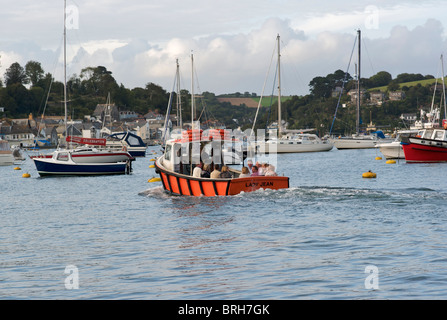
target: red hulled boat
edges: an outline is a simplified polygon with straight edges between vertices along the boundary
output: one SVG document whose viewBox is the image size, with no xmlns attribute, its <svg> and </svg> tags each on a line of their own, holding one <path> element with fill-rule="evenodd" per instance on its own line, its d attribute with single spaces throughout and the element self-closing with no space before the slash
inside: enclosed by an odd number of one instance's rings
<svg viewBox="0 0 447 320">
<path fill-rule="evenodd" d="M 447 130 L 443 128 L 432 128 L 428 129 L 420 130 L 415 136 L 411 136 L 403 141 L 402 144 L 406 161 L 409 162 L 434 163 L 441 162 L 447 162 Z"/>
</svg>

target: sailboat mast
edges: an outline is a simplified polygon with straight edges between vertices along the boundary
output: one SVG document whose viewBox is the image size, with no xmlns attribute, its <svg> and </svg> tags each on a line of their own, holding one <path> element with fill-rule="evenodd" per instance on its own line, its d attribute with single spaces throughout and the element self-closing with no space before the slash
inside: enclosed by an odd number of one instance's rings
<svg viewBox="0 0 447 320">
<path fill-rule="evenodd" d="M 193 53 L 191 53 L 191 66 L 192 64 L 191 81 L 191 129 L 194 130 L 195 107 L 194 102 L 194 64 Z"/>
<path fill-rule="evenodd" d="M 445 78 L 444 67 L 443 58 L 443 54 L 441 54 L 441 59 L 442 77 L 443 91 L 444 109 L 444 119 L 447 119 L 447 107 L 446 102 L 445 85 Z"/>
<path fill-rule="evenodd" d="M 282 129 L 281 107 L 281 81 L 280 62 L 281 55 L 280 52 L 280 36 L 278 33 L 277 37 L 278 53 L 278 136 L 281 137 Z"/>
<path fill-rule="evenodd" d="M 180 75 L 179 64 L 178 59 L 176 60 L 177 68 L 176 76 L 177 80 L 177 115 L 178 119 L 177 124 L 181 129 L 183 127 L 182 120 L 181 98 L 180 87 Z"/>
<path fill-rule="evenodd" d="M 66 13 L 66 0 L 64 0 L 64 109 L 65 113 L 64 117 L 65 131 L 65 138 L 66 138 L 68 134 L 67 129 L 67 120 L 68 122 L 67 115 L 68 112 L 67 107 L 67 90 L 66 71 L 66 18 L 67 20 Z"/>
<path fill-rule="evenodd" d="M 359 28 L 358 33 L 358 71 L 357 75 L 358 79 L 357 78 L 358 84 L 358 94 L 357 101 L 356 120 L 356 132 L 357 136 L 359 134 L 360 120 L 360 111 L 361 91 L 360 83 L 361 75 L 361 32 Z"/>
</svg>

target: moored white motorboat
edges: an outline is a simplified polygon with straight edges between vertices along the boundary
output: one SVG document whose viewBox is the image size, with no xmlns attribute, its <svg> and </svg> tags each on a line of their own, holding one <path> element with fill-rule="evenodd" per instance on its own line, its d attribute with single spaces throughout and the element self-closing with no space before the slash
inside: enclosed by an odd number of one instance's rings
<svg viewBox="0 0 447 320">
<path fill-rule="evenodd" d="M 406 138 L 410 136 L 410 134 L 415 133 L 418 131 L 416 130 L 401 130 L 403 131 L 398 131 L 397 135 L 394 141 L 390 142 L 378 143 L 376 146 L 384 156 L 387 159 L 405 159 L 405 156 L 402 145 L 401 143 L 403 138 Z"/>
<path fill-rule="evenodd" d="M 143 142 L 142 138 L 132 133 L 127 131 L 128 132 L 124 132 L 114 133 L 108 136 L 106 140 L 106 148 L 113 150 L 120 150 L 124 148 L 132 157 L 146 157 L 147 145 Z"/>
</svg>

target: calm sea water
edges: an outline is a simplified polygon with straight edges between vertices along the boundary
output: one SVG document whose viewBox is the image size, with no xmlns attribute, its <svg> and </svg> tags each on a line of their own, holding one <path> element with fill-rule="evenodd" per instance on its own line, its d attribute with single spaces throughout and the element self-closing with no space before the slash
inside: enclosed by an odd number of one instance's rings
<svg viewBox="0 0 447 320">
<path fill-rule="evenodd" d="M 169 196 L 162 191 L 161 183 L 148 183 L 148 179 L 156 175 L 149 165 L 155 147 L 148 150 L 148 156 L 135 161 L 133 174 L 124 176 L 39 178 L 32 161 L 28 160 L 21 165 L 22 171 L 16 171 L 11 167 L 0 167 L 1 194 L 0 251 L 0 299 L 325 299 L 447 299 L 447 164 L 407 164 L 403 161 L 393 164 L 375 160 L 377 150 L 335 150 L 325 153 L 278 155 L 278 172 L 290 176 L 290 190 L 260 191 L 229 197 L 199 198 Z M 79 288 L 73 289 L 67 279 L 77 274 L 64 271 L 69 266 L 76 266 Z M 362 179 L 362 173 L 370 170 L 377 173 L 377 179 Z M 32 174 L 30 179 L 21 178 L 24 171 Z"/>
</svg>

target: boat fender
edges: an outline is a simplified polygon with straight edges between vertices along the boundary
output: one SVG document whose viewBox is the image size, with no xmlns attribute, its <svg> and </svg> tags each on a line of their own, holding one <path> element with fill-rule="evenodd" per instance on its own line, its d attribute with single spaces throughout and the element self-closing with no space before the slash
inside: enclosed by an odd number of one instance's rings
<svg viewBox="0 0 447 320">
<path fill-rule="evenodd" d="M 385 163 L 390 164 L 394 164 L 397 162 L 394 160 L 389 160 Z"/>
<path fill-rule="evenodd" d="M 376 173 L 374 173 L 369 170 L 368 172 L 363 173 L 362 177 L 365 178 L 375 178 L 377 177 Z"/>
<path fill-rule="evenodd" d="M 132 165 L 131 161 L 126 161 L 126 174 L 130 174 L 132 171 Z"/>
</svg>

